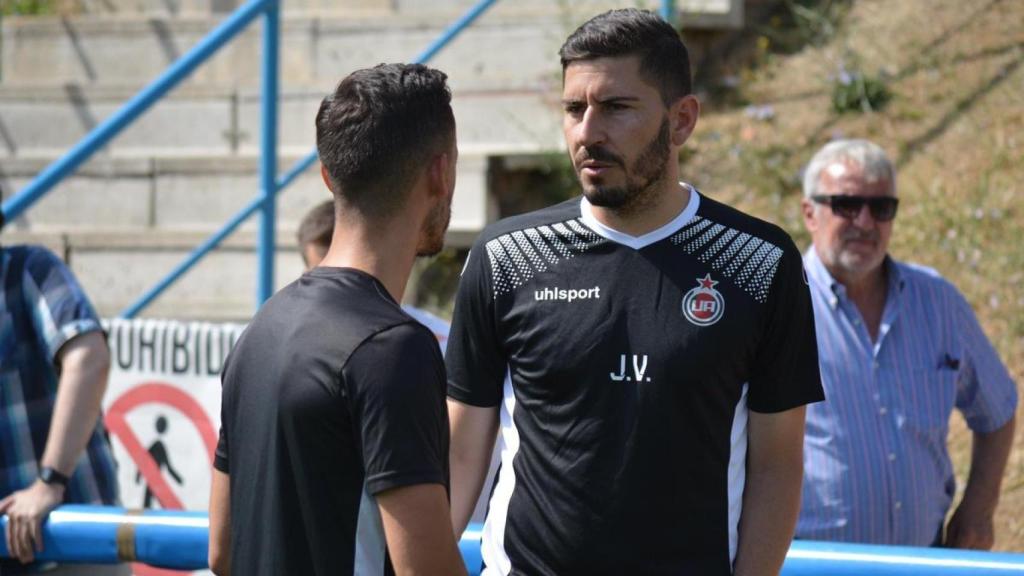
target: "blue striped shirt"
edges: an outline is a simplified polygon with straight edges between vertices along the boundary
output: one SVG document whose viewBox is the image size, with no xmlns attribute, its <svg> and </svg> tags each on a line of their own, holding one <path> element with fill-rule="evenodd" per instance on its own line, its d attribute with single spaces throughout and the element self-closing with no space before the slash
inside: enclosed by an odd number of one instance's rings
<svg viewBox="0 0 1024 576">
<path fill-rule="evenodd" d="M 77 335 L 102 329 L 91 305 L 71 273 L 55 255 L 43 248 L 30 246 L 0 247 L 0 498 L 28 486 L 37 478 L 39 463 L 45 447 L 57 392 L 58 378 L 55 362 L 62 346 Z M 84 452 L 77 463 L 65 494 L 65 502 L 74 503 L 117 504 L 116 468 L 103 427 L 99 420 Z"/>
<path fill-rule="evenodd" d="M 813 301 L 821 375 L 827 401 L 807 406 L 802 507 L 797 529 L 798 538 L 882 544 L 927 546 L 934 542 L 955 493 L 955 481 L 946 443 L 950 416 L 954 407 L 960 411 L 973 431 L 983 433 L 997 430 L 1013 416 L 1017 402 L 1016 386 L 981 329 L 968 303 L 954 287 L 931 269 L 887 259 L 888 293 L 876 343 L 872 341 L 857 308 L 829 273 L 812 247 L 804 256 Z"/>
</svg>

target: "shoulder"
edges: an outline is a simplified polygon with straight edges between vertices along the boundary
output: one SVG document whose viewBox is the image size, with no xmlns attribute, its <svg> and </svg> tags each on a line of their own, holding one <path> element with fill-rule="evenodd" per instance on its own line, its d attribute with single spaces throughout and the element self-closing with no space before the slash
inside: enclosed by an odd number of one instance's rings
<svg viewBox="0 0 1024 576">
<path fill-rule="evenodd" d="M 701 203 L 698 213 L 699 217 L 709 222 L 710 225 L 734 230 L 738 233 L 747 234 L 752 237 L 771 244 L 783 250 L 794 250 L 799 256 L 799 252 L 788 233 L 777 225 L 753 216 L 725 204 L 712 199 L 701 192 Z"/>
<path fill-rule="evenodd" d="M 542 209 L 511 217 L 505 218 L 489 225 L 482 231 L 475 244 L 474 249 L 500 237 L 517 232 L 560 223 L 575 219 L 580 217 L 580 197 L 573 198 Z"/>
<path fill-rule="evenodd" d="M 942 305 L 948 305 L 954 303 L 962 303 L 966 304 L 966 300 L 956 286 L 933 268 L 915 263 L 897 261 L 893 259 L 892 263 L 898 271 L 901 282 L 904 284 L 904 288 L 909 287 L 920 297 L 929 297 L 940 300 Z"/>
</svg>

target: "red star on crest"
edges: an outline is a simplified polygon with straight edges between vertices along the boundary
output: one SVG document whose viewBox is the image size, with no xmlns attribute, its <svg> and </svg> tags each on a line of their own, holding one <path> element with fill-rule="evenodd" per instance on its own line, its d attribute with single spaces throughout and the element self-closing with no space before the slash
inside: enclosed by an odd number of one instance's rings
<svg viewBox="0 0 1024 576">
<path fill-rule="evenodd" d="M 712 290 L 715 285 L 719 283 L 718 281 L 715 281 L 710 278 L 710 273 L 707 273 L 704 278 L 696 278 L 702 289 L 707 290 Z"/>
</svg>

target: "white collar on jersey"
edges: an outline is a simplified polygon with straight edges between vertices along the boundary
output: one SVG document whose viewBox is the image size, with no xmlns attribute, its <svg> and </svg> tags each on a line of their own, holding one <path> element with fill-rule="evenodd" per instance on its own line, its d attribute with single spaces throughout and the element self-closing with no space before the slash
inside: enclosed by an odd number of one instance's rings
<svg viewBox="0 0 1024 576">
<path fill-rule="evenodd" d="M 609 240 L 629 247 L 638 250 L 666 238 L 678 230 L 696 215 L 700 202 L 700 196 L 695 188 L 684 182 L 680 182 L 680 185 L 686 187 L 690 192 L 688 204 L 676 217 L 664 225 L 652 231 L 639 236 L 632 236 L 609 227 L 599 222 L 593 214 L 591 205 L 584 195 L 581 199 L 580 209 L 582 221 L 597 234 Z"/>
</svg>

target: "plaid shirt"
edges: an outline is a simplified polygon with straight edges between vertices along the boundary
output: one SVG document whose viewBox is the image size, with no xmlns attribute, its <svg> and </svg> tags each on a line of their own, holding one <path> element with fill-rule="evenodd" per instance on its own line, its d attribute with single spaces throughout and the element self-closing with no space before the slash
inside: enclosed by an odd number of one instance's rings
<svg viewBox="0 0 1024 576">
<path fill-rule="evenodd" d="M 45 447 L 56 397 L 59 377 L 55 364 L 58 352 L 65 343 L 79 334 L 102 330 L 99 321 L 89 301 L 71 273 L 57 257 L 43 248 L 31 246 L 0 247 L 0 497 L 28 486 L 37 478 L 39 463 Z M 85 449 L 77 463 L 65 494 L 65 501 L 71 503 L 117 504 L 116 469 L 104 428 L 100 419 Z"/>
</svg>

